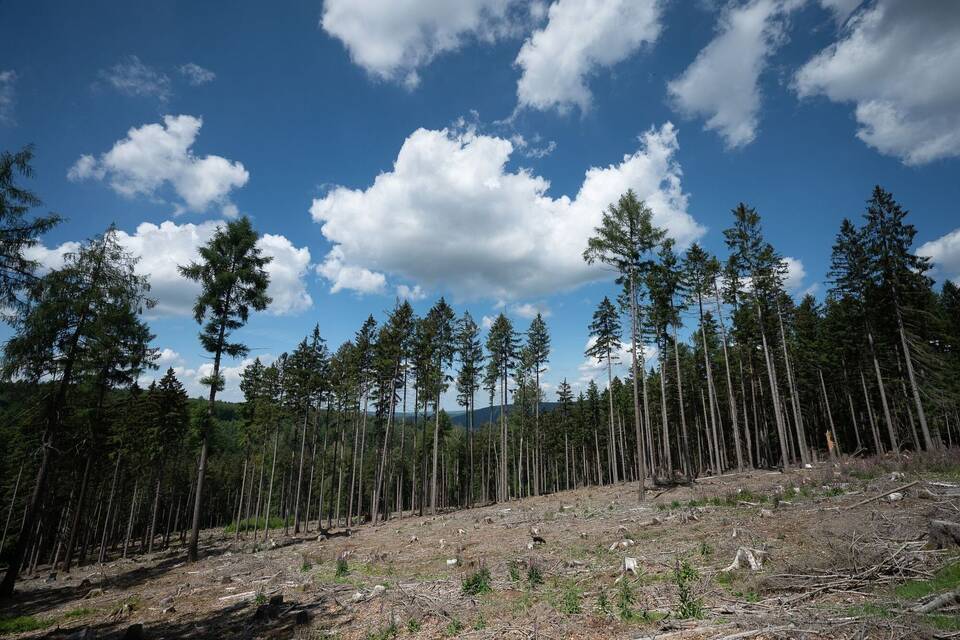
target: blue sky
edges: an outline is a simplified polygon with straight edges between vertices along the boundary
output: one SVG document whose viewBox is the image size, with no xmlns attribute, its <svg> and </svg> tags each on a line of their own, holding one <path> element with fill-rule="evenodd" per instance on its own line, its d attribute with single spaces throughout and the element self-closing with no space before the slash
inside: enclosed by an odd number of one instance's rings
<svg viewBox="0 0 960 640">
<path fill-rule="evenodd" d="M 858 217 L 874 183 L 884 185 L 911 211 L 923 252 L 934 258 L 937 278 L 960 278 L 960 160 L 960 4 L 951 1 L 757 0 L 735 2 L 662 0 L 438 1 L 317 0 L 282 3 L 7 2 L 0 6 L 0 149 L 36 144 L 35 178 L 29 186 L 68 221 L 45 237 L 36 259 L 54 268 L 64 251 L 115 222 L 152 279 L 160 307 L 151 322 L 164 366 L 176 366 L 193 393 L 205 362 L 188 309 L 192 290 L 175 279 L 176 262 L 187 260 L 220 220 L 239 213 L 251 216 L 273 261 L 275 304 L 240 333 L 255 354 L 268 359 L 294 347 L 316 322 L 332 347 L 349 338 L 369 313 L 380 319 L 399 294 L 409 296 L 421 313 L 441 294 L 479 319 L 504 310 L 525 330 L 533 310 L 543 310 L 554 338 L 547 392 L 563 377 L 582 385 L 598 372 L 583 356 L 590 316 L 602 296 L 614 293 L 608 274 L 582 266 L 578 256 L 603 207 L 628 186 L 652 203 L 657 218 L 683 245 L 694 240 L 725 256 L 721 232 L 741 200 L 760 210 L 768 237 L 792 264 L 791 292 L 821 294 L 831 243 L 843 216 Z M 233 362 L 225 397 L 238 398 Z"/>
</svg>

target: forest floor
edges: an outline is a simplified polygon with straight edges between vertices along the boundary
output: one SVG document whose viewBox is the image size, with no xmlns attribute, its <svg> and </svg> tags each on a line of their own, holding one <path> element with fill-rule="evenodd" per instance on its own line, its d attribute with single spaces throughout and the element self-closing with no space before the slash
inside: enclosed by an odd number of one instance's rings
<svg viewBox="0 0 960 640">
<path fill-rule="evenodd" d="M 49 572 L 21 581 L 16 598 L 0 605 L 0 634 L 28 638 L 415 638 L 634 638 L 674 640 L 711 639 L 960 637 L 958 601 L 929 615 L 911 611 L 939 594 L 960 588 L 960 550 L 932 548 L 926 536 L 931 519 L 960 520 L 960 451 L 928 457 L 849 459 L 785 473 L 760 471 L 703 478 L 691 486 L 648 488 L 647 501 L 638 506 L 635 483 L 582 489 L 427 517 L 409 517 L 355 529 L 351 536 L 317 540 L 317 534 L 275 539 L 261 549 L 216 529 L 204 532 L 201 561 L 188 565 L 180 548 L 82 568 L 54 577 Z M 741 548 L 752 550 L 763 566 L 725 571 Z M 622 571 L 629 559 L 635 559 L 636 571 Z M 909 484 L 893 496 L 876 497 Z"/>
</svg>

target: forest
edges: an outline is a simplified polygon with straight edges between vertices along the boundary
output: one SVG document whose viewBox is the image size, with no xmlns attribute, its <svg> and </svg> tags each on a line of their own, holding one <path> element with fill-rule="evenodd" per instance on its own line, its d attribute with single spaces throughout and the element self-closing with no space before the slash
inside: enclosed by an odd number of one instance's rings
<svg viewBox="0 0 960 640">
<path fill-rule="evenodd" d="M 905 204 L 878 185 L 835 231 L 826 290 L 795 300 L 785 288 L 786 262 L 763 233 L 761 213 L 744 203 L 731 203 L 723 255 L 712 255 L 697 243 L 679 248 L 631 190 L 609 205 L 591 236 L 582 238 L 584 261 L 605 266 L 618 294 L 599 302 L 589 326 L 591 356 L 606 374 L 582 387 L 566 380 L 547 394 L 540 383 L 552 356 L 548 321 L 539 314 L 525 327 L 501 313 L 488 328 L 441 298 L 421 317 L 402 299 L 383 317 L 370 316 L 344 344 L 328 344 L 318 327 L 272 362 L 255 359 L 241 374 L 242 403 L 220 402 L 226 363 L 249 354 L 236 332 L 269 304 L 267 259 L 255 245 L 259 234 L 246 216 L 225 223 L 180 274 L 201 287 L 193 309 L 200 345 L 213 364 L 205 398 L 190 398 L 174 370 L 160 371 L 147 317 L 152 304 L 149 283 L 110 227 L 66 255 L 62 267 L 45 271 L 27 252 L 61 221 L 30 189 L 32 148 L 0 155 L 0 294 L 10 337 L 3 346 L 0 397 L 0 510 L 4 574 L 0 596 L 12 595 L 22 575 L 95 564 L 174 548 L 192 562 L 203 556 L 206 531 L 219 528 L 235 538 L 265 544 L 275 535 L 350 531 L 376 523 L 600 485 L 630 485 L 630 499 L 643 501 L 655 489 L 751 469 L 787 470 L 845 456 L 902 455 L 953 448 L 960 438 L 960 290 L 948 280 L 936 285 L 929 260 L 914 253 L 915 230 Z M 443 407 L 452 394 L 463 413 L 455 422 Z M 619 363 L 629 375 L 613 375 Z"/>
</svg>

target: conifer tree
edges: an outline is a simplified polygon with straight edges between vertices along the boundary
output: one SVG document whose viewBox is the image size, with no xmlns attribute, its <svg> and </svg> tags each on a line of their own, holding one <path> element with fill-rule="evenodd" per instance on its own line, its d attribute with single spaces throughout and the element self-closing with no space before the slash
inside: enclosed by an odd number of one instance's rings
<svg viewBox="0 0 960 640">
<path fill-rule="evenodd" d="M 245 325 L 251 310 L 263 311 L 271 301 L 267 294 L 269 276 L 265 269 L 271 258 L 262 256 L 257 244 L 258 236 L 246 216 L 217 229 L 212 238 L 199 251 L 201 260 L 179 268 L 182 276 L 200 284 L 201 291 L 194 305 L 193 314 L 197 323 L 203 325 L 199 335 L 202 348 L 213 356 L 213 371 L 201 381 L 209 387 L 207 412 L 201 425 L 201 450 L 195 489 L 194 511 L 188 551 L 189 561 L 196 561 L 198 557 L 198 543 L 203 504 L 203 484 L 206 471 L 210 432 L 214 419 L 216 393 L 224 386 L 221 365 L 223 356 L 237 358 L 248 354 L 248 348 L 243 343 L 230 340 L 233 332 Z"/>
<path fill-rule="evenodd" d="M 594 230 L 595 235 L 588 239 L 588 245 L 583 255 L 587 263 L 601 262 L 615 268 L 620 275 L 621 281 L 628 285 L 631 314 L 631 335 L 634 412 L 637 443 L 637 456 L 640 461 L 639 500 L 643 500 L 645 496 L 645 480 L 646 472 L 643 460 L 643 439 L 641 429 L 638 387 L 638 351 L 641 347 L 639 340 L 638 294 L 637 288 L 653 264 L 653 254 L 666 235 L 665 231 L 655 226 L 652 221 L 653 211 L 629 189 L 615 205 L 611 204 L 604 213 L 599 227 Z"/>
</svg>

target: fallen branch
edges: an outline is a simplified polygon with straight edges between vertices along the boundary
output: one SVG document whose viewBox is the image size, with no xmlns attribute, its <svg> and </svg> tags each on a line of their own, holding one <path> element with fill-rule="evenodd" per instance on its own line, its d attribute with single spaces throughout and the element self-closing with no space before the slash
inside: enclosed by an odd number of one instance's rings
<svg viewBox="0 0 960 640">
<path fill-rule="evenodd" d="M 914 481 L 909 483 L 862 500 L 852 505 L 845 507 L 844 510 L 850 510 L 869 503 L 883 498 L 884 497 L 893 493 L 901 492 L 918 484 L 920 481 Z"/>
<path fill-rule="evenodd" d="M 943 594 L 922 605 L 913 608 L 912 611 L 925 614 L 933 612 L 956 603 L 960 603 L 960 589 L 957 589 Z"/>
</svg>

